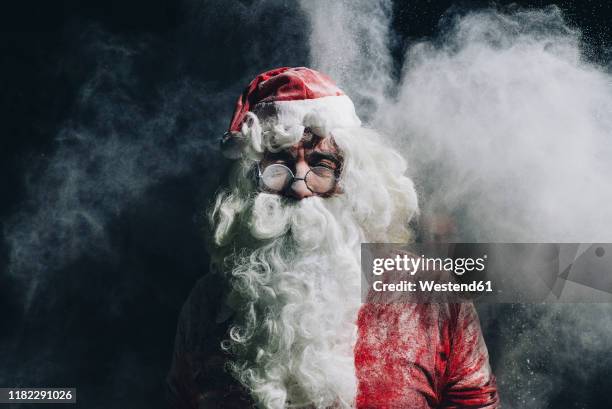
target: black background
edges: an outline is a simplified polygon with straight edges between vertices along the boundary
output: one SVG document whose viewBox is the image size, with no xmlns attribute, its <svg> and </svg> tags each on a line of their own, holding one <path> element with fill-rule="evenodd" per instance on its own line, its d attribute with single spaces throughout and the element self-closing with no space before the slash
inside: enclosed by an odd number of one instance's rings
<svg viewBox="0 0 612 409">
<path fill-rule="evenodd" d="M 0 254 L 0 315 L 0 387 L 73 386 L 79 389 L 79 408 L 141 408 L 164 407 L 163 379 L 169 366 L 177 313 L 197 278 L 205 272 L 208 260 L 203 246 L 202 213 L 228 163 L 205 151 L 200 158 L 196 152 L 191 170 L 160 177 L 110 218 L 108 232 L 110 252 L 98 249 L 82 252 L 59 268 L 52 267 L 27 308 L 23 306 L 29 289 L 27 276 L 8 271 L 9 245 L 3 241 Z M 99 65 L 92 43 L 97 36 L 114 39 L 115 43 L 145 44 L 131 73 L 140 79 L 126 91 L 132 101 L 155 114 L 155 107 L 147 106 L 164 85 L 179 77 L 207 84 L 207 91 L 234 90 L 232 97 L 223 94 L 214 109 L 216 118 L 203 128 L 210 140 L 220 135 L 231 113 L 233 99 L 251 76 L 277 65 L 302 65 L 308 62 L 307 52 L 298 48 L 305 29 L 296 26 L 291 38 L 275 38 L 277 20 L 297 18 L 290 2 L 279 2 L 267 16 L 256 16 L 257 38 L 266 42 L 268 48 L 256 50 L 261 58 L 250 58 L 248 30 L 234 30 L 231 21 L 243 24 L 252 17 L 247 13 L 238 15 L 234 6 L 221 11 L 206 2 L 184 4 L 177 1 L 141 0 L 72 1 L 3 2 L 0 14 L 0 217 L 5 228 L 11 217 L 29 206 L 29 181 L 44 173 L 48 158 L 57 148 L 57 138 L 68 121 L 92 122 L 100 119 L 80 105 L 79 92 Z M 403 51 L 411 41 L 436 34 L 443 16 L 490 4 L 486 2 L 416 1 L 395 2 L 393 27 L 397 34 L 393 47 L 396 66 L 400 68 Z M 611 39 L 612 4 L 606 1 L 557 1 L 569 22 L 583 31 L 589 59 L 606 63 Z M 570 375 L 562 393 L 553 399 L 552 407 L 604 408 L 605 393 L 611 388 L 609 369 L 573 388 Z M 278 44 L 289 42 L 296 45 L 291 56 L 275 50 Z M 177 119 L 187 123 L 198 120 L 197 109 Z M 496 352 L 496 333 L 487 333 L 493 360 Z M 545 6 L 550 2 L 516 2 L 522 6 Z M 247 8 L 255 2 L 236 2 Z M 198 24 L 214 25 L 204 30 Z M 132 126 L 128 119 L 123 126 Z"/>
</svg>

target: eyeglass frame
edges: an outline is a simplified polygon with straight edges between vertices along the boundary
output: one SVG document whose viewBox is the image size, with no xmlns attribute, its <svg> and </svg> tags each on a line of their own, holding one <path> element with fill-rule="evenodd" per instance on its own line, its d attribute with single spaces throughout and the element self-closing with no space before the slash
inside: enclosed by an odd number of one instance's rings
<svg viewBox="0 0 612 409">
<path fill-rule="evenodd" d="M 333 192 L 337 186 L 337 183 L 340 178 L 339 174 L 342 169 L 334 169 L 328 168 L 324 166 L 319 166 L 309 167 L 309 170 L 305 174 L 303 178 L 299 178 L 295 176 L 293 172 L 288 166 L 278 163 L 274 164 L 274 163 L 265 167 L 264 170 L 269 166 L 274 165 L 282 166 L 288 170 L 291 177 L 291 180 L 283 190 L 276 191 L 268 190 L 269 192 L 279 194 L 287 190 L 296 181 L 302 180 L 304 184 L 309 191 L 315 195 L 323 197 L 331 196 Z M 306 178 L 313 168 L 325 168 L 333 171 L 334 175 L 333 179 L 334 183 L 333 187 L 329 191 L 324 193 L 320 193 L 313 191 L 310 187 L 306 182 Z M 260 190 L 265 191 L 262 187 L 262 179 L 263 173 L 261 169 L 261 162 L 257 162 L 256 166 L 257 170 L 257 185 Z"/>
</svg>

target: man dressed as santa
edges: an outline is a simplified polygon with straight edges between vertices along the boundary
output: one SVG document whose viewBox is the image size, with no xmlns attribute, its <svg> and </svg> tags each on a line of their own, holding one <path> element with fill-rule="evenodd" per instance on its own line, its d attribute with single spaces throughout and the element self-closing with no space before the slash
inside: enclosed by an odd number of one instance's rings
<svg viewBox="0 0 612 409">
<path fill-rule="evenodd" d="M 499 408 L 498 394 L 473 304 L 361 303 L 360 243 L 368 242 L 406 243 L 411 240 L 409 222 L 418 212 L 417 196 L 411 179 L 406 176 L 406 161 L 373 130 L 362 127 L 352 102 L 326 75 L 304 67 L 275 69 L 258 75 L 240 96 L 229 129 L 222 142 L 222 150 L 236 161 L 227 185 L 217 196 L 209 212 L 211 227 L 211 272 L 200 280 L 185 303 L 179 321 L 173 362 L 168 381 L 173 408 L 410 408 Z"/>
</svg>

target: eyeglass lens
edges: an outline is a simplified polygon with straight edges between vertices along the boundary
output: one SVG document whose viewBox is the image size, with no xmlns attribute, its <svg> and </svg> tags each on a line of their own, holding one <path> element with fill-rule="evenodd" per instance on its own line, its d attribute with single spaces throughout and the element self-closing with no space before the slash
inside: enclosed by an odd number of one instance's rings
<svg viewBox="0 0 612 409">
<path fill-rule="evenodd" d="M 275 192 L 280 192 L 288 188 L 294 179 L 294 175 L 288 167 L 280 164 L 273 164 L 266 167 L 261 174 L 261 182 L 266 189 Z M 335 187 L 336 179 L 334 170 L 324 167 L 312 167 L 303 178 L 306 185 L 312 192 L 320 194 L 328 193 Z"/>
</svg>

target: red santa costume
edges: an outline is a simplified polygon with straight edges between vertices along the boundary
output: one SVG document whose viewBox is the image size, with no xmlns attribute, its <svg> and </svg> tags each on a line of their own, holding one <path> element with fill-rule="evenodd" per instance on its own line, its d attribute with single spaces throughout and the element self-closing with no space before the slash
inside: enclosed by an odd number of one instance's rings
<svg viewBox="0 0 612 409">
<path fill-rule="evenodd" d="M 361 409 L 422 408 L 499 408 L 498 394 L 473 304 L 404 304 L 361 303 L 360 243 L 365 242 L 406 242 L 412 240 L 408 222 L 419 211 L 413 181 L 406 176 L 406 162 L 376 131 L 362 127 L 351 100 L 325 75 L 304 67 L 275 69 L 259 75 L 240 96 L 222 149 L 237 160 L 227 186 L 217 196 L 209 214 L 211 223 L 211 272 L 199 281 L 183 308 L 178 327 L 173 364 L 168 379 L 171 401 L 174 408 L 246 408 L 254 404 L 262 408 L 357 408 Z M 331 138 L 344 158 L 336 195 L 295 200 L 257 190 L 252 174 L 266 152 L 279 152 L 297 143 L 306 131 L 324 139 Z"/>
</svg>

